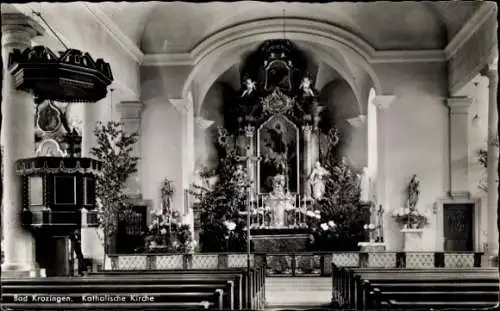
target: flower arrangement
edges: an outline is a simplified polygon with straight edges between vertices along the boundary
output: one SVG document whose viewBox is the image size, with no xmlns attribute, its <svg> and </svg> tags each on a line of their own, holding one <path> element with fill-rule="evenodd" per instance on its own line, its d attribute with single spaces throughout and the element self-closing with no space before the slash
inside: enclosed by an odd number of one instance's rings
<svg viewBox="0 0 500 311">
<path fill-rule="evenodd" d="M 373 224 L 369 223 L 371 224 L 366 224 L 363 226 L 364 230 L 368 231 L 369 232 L 373 232 L 376 228 L 375 224 Z"/>
<path fill-rule="evenodd" d="M 372 242 L 376 239 L 373 238 L 373 233 L 380 227 L 372 223 L 369 224 L 365 224 L 363 227 L 364 230 L 368 232 L 368 234 L 370 242 Z"/>
<path fill-rule="evenodd" d="M 392 215 L 399 224 L 403 225 L 404 228 L 420 229 L 427 225 L 428 221 L 427 217 L 415 209 L 405 208 L 399 208 L 401 209 L 394 210 Z"/>
<path fill-rule="evenodd" d="M 152 212 L 152 222 L 145 234 L 145 248 L 147 252 L 160 252 L 181 253 L 194 251 L 194 247 L 196 247 L 196 243 L 192 238 L 191 232 L 189 226 L 185 224 L 181 224 L 180 215 L 176 210 L 170 215 L 166 215 L 160 212 Z"/>
</svg>

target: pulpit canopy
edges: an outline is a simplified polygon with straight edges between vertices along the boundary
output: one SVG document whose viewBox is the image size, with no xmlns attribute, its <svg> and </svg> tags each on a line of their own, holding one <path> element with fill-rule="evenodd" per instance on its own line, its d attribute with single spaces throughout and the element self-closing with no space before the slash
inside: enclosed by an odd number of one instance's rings
<svg viewBox="0 0 500 311">
<path fill-rule="evenodd" d="M 101 59 L 94 60 L 89 54 L 76 49 L 69 49 L 62 53 L 58 56 L 48 48 L 43 46 L 27 47 L 23 52 L 15 48 L 9 56 L 8 63 L 9 72 L 13 75 L 15 87 L 33 94 L 38 101 L 50 100 L 62 102 L 96 102 L 106 97 L 108 86 L 114 81 L 110 65 Z"/>
</svg>

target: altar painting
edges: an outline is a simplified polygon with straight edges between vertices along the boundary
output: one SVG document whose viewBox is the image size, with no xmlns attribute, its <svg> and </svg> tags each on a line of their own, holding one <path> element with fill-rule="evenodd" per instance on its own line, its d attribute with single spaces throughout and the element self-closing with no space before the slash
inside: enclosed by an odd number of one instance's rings
<svg viewBox="0 0 500 311">
<path fill-rule="evenodd" d="M 258 172 L 257 181 L 259 193 L 270 193 L 273 189 L 273 178 L 278 175 L 283 175 L 286 177 L 285 184 L 285 190 L 294 193 L 299 193 L 299 131 L 295 124 L 280 113 L 271 117 L 258 128 L 257 135 L 257 151 L 262 160 L 259 162 L 257 172 Z"/>
</svg>

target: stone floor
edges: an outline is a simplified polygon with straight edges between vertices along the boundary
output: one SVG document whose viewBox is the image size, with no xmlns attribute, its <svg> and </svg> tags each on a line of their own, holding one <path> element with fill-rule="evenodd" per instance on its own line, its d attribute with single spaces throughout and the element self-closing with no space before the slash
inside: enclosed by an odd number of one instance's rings
<svg viewBox="0 0 500 311">
<path fill-rule="evenodd" d="M 323 306 L 330 303 L 332 295 L 332 284 L 331 277 L 266 277 L 266 310 L 270 310 L 290 308 L 295 309 L 304 309 Z"/>
</svg>

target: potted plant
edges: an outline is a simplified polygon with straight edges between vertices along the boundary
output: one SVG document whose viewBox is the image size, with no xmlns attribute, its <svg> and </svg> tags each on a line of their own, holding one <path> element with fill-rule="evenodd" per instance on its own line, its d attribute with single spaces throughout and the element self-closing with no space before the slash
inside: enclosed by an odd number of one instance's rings
<svg viewBox="0 0 500 311">
<path fill-rule="evenodd" d="M 133 156 L 132 151 L 132 146 L 138 141 L 138 133 L 128 133 L 123 130 L 123 124 L 120 122 L 110 121 L 106 123 L 99 122 L 94 131 L 97 140 L 96 146 L 91 149 L 91 154 L 103 163 L 102 173 L 97 179 L 96 191 L 97 203 L 99 214 L 99 226 L 104 234 L 105 248 L 107 252 L 113 252 L 112 248 L 112 237 L 117 230 L 118 220 L 128 216 L 129 199 L 125 192 L 127 179 L 133 174 L 137 172 L 138 157 Z"/>
</svg>

